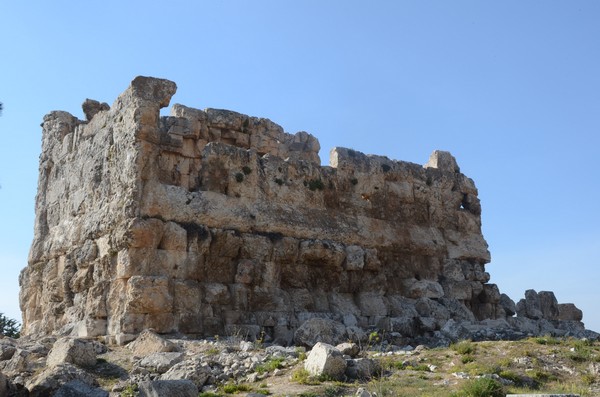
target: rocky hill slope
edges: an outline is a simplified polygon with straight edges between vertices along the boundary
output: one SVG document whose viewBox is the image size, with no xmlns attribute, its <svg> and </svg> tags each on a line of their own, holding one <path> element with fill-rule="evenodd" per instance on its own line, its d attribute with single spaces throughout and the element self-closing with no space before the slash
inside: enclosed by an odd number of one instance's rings
<svg viewBox="0 0 600 397">
<path fill-rule="evenodd" d="M 164 338 L 150 331 L 145 331 L 128 346 L 106 346 L 95 341 L 64 337 L 48 337 L 37 340 L 0 338 L 0 396 L 12 396 L 107 397 L 160 396 L 223 397 L 233 395 L 258 397 L 270 395 L 275 396 L 329 397 L 338 396 L 503 396 L 507 393 L 571 393 L 583 396 L 600 395 L 600 342 L 568 338 L 532 337 L 516 341 L 477 342 L 460 341 L 447 347 L 428 348 L 422 345 L 393 346 L 384 334 L 374 333 L 363 344 L 343 343 L 334 346 L 312 340 L 313 346 L 286 347 L 246 341 L 237 337 L 194 340 L 178 337 Z"/>
</svg>

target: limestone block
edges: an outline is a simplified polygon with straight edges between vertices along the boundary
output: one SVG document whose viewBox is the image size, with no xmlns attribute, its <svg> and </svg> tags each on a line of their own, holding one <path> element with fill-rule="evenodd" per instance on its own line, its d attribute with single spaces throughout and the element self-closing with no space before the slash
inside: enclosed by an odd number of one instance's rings
<svg viewBox="0 0 600 397">
<path fill-rule="evenodd" d="M 304 322 L 296 331 L 294 337 L 295 344 L 310 347 L 314 346 L 318 342 L 322 342 L 326 344 L 336 345 L 345 341 L 347 335 L 346 332 L 346 327 L 342 324 L 333 320 L 321 318 L 311 318 Z"/>
<path fill-rule="evenodd" d="M 386 316 L 388 313 L 388 308 L 384 298 L 380 293 L 374 292 L 362 292 L 358 294 L 357 299 L 358 306 L 363 316 Z"/>
<path fill-rule="evenodd" d="M 161 240 L 159 245 L 159 249 L 167 250 L 180 251 L 186 251 L 187 247 L 187 234 L 186 230 L 174 222 L 167 222 L 164 226 L 163 232 L 163 236 Z"/>
<path fill-rule="evenodd" d="M 204 299 L 207 303 L 212 304 L 221 304 L 223 305 L 229 303 L 231 298 L 229 290 L 224 284 L 216 283 L 204 283 Z"/>
<path fill-rule="evenodd" d="M 413 191 L 413 186 L 410 182 L 406 181 L 400 181 L 396 182 L 390 183 L 387 186 L 389 192 L 394 196 L 396 196 L 400 203 L 413 203 L 415 199 Z"/>
<path fill-rule="evenodd" d="M 337 345 L 336 348 L 338 350 L 344 355 L 347 355 L 353 358 L 357 356 L 360 351 L 360 350 L 359 346 L 355 343 L 346 342 Z"/>
<path fill-rule="evenodd" d="M 29 395 L 38 396 L 54 396 L 63 385 L 68 384 L 73 381 L 77 381 L 93 387 L 89 396 L 107 396 L 106 392 L 100 391 L 95 387 L 99 385 L 94 377 L 83 370 L 69 363 L 65 363 L 54 366 L 48 366 L 40 373 L 26 381 L 25 386 L 29 391 Z M 83 387 L 77 387 L 78 390 Z"/>
<path fill-rule="evenodd" d="M 355 245 L 351 245 L 346 247 L 346 254 L 345 269 L 349 271 L 362 270 L 365 264 L 365 251 L 359 246 Z"/>
<path fill-rule="evenodd" d="M 358 358 L 356 359 L 348 360 L 345 375 L 351 379 L 355 379 L 364 381 L 370 379 L 375 376 L 381 373 L 381 368 L 379 364 L 376 360 L 369 358 Z"/>
<path fill-rule="evenodd" d="M 200 308 L 202 296 L 202 289 L 200 283 L 194 280 L 176 280 L 172 282 L 174 298 L 173 302 L 174 304 L 174 309 L 176 312 L 191 313 L 198 313 Z"/>
<path fill-rule="evenodd" d="M 73 380 L 68 382 L 59 388 L 53 396 L 54 397 L 108 397 L 109 393 L 101 388 L 93 387 L 79 380 Z"/>
<path fill-rule="evenodd" d="M 127 283 L 127 294 L 126 298 L 128 311 L 132 313 L 162 313 L 171 312 L 173 308 L 173 299 L 169 291 L 169 281 L 167 277 L 159 276 L 132 276 Z"/>
<path fill-rule="evenodd" d="M 192 397 L 197 397 L 199 393 L 198 387 L 190 380 L 154 380 L 152 381 L 143 381 L 138 383 L 140 397 L 156 397 L 169 396 Z"/>
<path fill-rule="evenodd" d="M 415 308 L 415 300 L 407 298 L 403 296 L 399 295 L 391 295 L 387 297 L 389 303 L 390 311 L 390 315 L 396 317 L 417 317 L 418 314 Z"/>
<path fill-rule="evenodd" d="M 361 310 L 355 303 L 353 294 L 347 293 L 334 293 L 329 294 L 328 299 L 331 311 L 337 313 L 343 313 L 345 317 L 346 315 L 357 316 L 361 315 Z M 309 295 L 310 298 L 310 292 Z"/>
<path fill-rule="evenodd" d="M 539 297 L 536 291 L 532 290 L 527 290 L 525 293 L 525 299 L 521 299 L 516 306 L 517 315 L 520 317 L 524 317 L 532 319 L 543 319 L 543 314 L 541 310 L 540 301 Z"/>
<path fill-rule="evenodd" d="M 507 316 L 512 316 L 517 313 L 516 312 L 516 305 L 514 301 L 507 295 L 503 293 L 503 294 L 500 295 L 499 305 L 503 308 Z"/>
<path fill-rule="evenodd" d="M 439 298 L 444 296 L 444 291 L 441 285 L 437 282 L 430 280 L 422 280 L 410 279 L 404 282 L 407 289 L 407 297 L 415 299 L 424 298 Z"/>
<path fill-rule="evenodd" d="M 155 353 L 168 352 L 176 352 L 177 348 L 175 344 L 163 338 L 151 330 L 143 330 L 135 340 L 128 345 L 129 348 L 134 356 L 144 357 Z"/>
<path fill-rule="evenodd" d="M 75 333 L 78 337 L 83 338 L 91 338 L 106 335 L 107 329 L 107 319 L 101 319 L 87 318 L 80 321 L 75 329 Z"/>
<path fill-rule="evenodd" d="M 96 353 L 93 344 L 81 339 L 69 338 L 62 338 L 57 340 L 48 355 L 46 362 L 47 367 L 51 367 L 66 363 L 70 363 L 82 367 L 93 367 L 96 363 Z"/>
<path fill-rule="evenodd" d="M 445 151 L 435 150 L 430 156 L 429 161 L 425 164 L 424 168 L 434 168 L 443 171 L 455 173 L 461 172 L 455 159 L 449 152 Z"/>
<path fill-rule="evenodd" d="M 237 272 L 235 276 L 235 282 L 237 283 L 244 284 L 248 285 L 253 283 L 256 271 L 256 266 L 254 262 L 250 260 L 244 259 L 238 263 L 237 268 Z"/>
<path fill-rule="evenodd" d="M 543 318 L 549 320 L 559 320 L 559 306 L 556 298 L 553 292 L 549 291 L 539 291 L 538 295 L 540 303 L 540 309 L 542 312 Z"/>
<path fill-rule="evenodd" d="M 165 373 L 160 376 L 160 380 L 187 380 L 192 382 L 199 389 L 201 389 L 211 375 L 211 369 L 208 363 L 201 361 L 199 357 L 195 358 L 189 359 L 176 364 Z"/>
<path fill-rule="evenodd" d="M 304 368 L 313 376 L 326 376 L 335 379 L 341 379 L 345 372 L 347 364 L 341 353 L 333 346 L 326 343 L 318 342 L 313 347 L 311 351 L 310 351 L 304 364 Z"/>
<path fill-rule="evenodd" d="M 380 270 L 381 266 L 381 262 L 378 257 L 377 254 L 377 250 L 375 249 L 366 249 L 365 252 L 365 263 L 364 270 L 375 271 L 376 271 Z"/>
<path fill-rule="evenodd" d="M 422 298 L 417 300 L 415 304 L 415 308 L 420 316 L 425 317 L 431 317 L 435 318 L 437 322 L 441 325 L 445 324 L 448 319 L 450 319 L 450 312 L 446 307 L 439 303 L 434 300 L 427 298 Z"/>
<path fill-rule="evenodd" d="M 322 240 L 305 240 L 300 243 L 300 250 L 299 254 L 300 260 L 304 263 L 316 266 L 321 266 L 335 268 L 340 268 L 345 257 L 345 248 L 340 244 L 332 241 Z"/>
<path fill-rule="evenodd" d="M 174 365 L 182 361 L 184 357 L 184 354 L 180 352 L 156 352 L 143 357 L 139 362 L 138 365 L 145 368 L 149 368 L 151 372 L 164 373 Z"/>
<path fill-rule="evenodd" d="M 583 317 L 582 311 L 575 306 L 574 304 L 570 303 L 567 303 L 558 305 L 559 313 L 559 320 L 564 321 L 581 321 Z"/>
<path fill-rule="evenodd" d="M 468 281 L 464 281 L 444 282 L 442 284 L 445 295 L 449 297 L 461 300 L 469 300 L 473 297 L 473 292 L 472 283 Z"/>
</svg>

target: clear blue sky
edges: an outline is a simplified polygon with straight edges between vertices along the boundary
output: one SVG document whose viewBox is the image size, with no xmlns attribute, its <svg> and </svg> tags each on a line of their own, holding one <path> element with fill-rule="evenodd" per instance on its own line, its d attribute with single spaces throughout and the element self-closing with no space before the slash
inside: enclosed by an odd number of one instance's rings
<svg viewBox="0 0 600 397">
<path fill-rule="evenodd" d="M 107 1 L 100 2 L 34 1 L 2 1 L 0 7 L 0 100 L 5 107 L 0 123 L 0 312 L 18 318 L 18 273 L 25 264 L 32 235 L 42 117 L 51 110 L 66 110 L 83 119 L 80 105 L 86 97 L 112 103 L 137 74 L 173 79 L 180 87 L 172 102 L 198 108 L 224 108 L 272 119 L 289 132 L 308 130 L 320 139 L 324 164 L 331 146 L 341 146 L 423 164 L 434 149 L 449 150 L 455 155 L 463 172 L 476 181 L 483 207 L 483 229 L 493 257 L 487 268 L 493 282 L 517 301 L 527 288 L 555 291 L 559 302 L 572 302 L 584 310 L 584 321 L 589 328 L 600 331 L 600 287 L 600 172 L 600 2 L 596 1 L 338 1 Z"/>
</svg>

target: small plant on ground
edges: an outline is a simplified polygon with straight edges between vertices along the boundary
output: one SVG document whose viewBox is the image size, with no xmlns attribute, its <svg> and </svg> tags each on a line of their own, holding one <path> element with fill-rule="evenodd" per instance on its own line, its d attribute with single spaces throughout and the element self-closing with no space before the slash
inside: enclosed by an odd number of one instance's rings
<svg viewBox="0 0 600 397">
<path fill-rule="evenodd" d="M 242 167 L 242 171 L 245 175 L 249 175 L 252 171 L 253 170 L 249 167 L 247 166 L 243 166 L 245 167 Z"/>
<path fill-rule="evenodd" d="M 465 364 L 476 361 L 475 360 L 475 358 L 470 354 L 466 354 L 461 357 L 461 361 L 464 365 Z"/>
<path fill-rule="evenodd" d="M 239 183 L 243 182 L 244 178 L 244 174 L 242 173 L 236 173 L 235 176 L 236 181 Z"/>
<path fill-rule="evenodd" d="M 284 181 L 280 178 L 275 178 L 275 183 L 279 185 L 280 186 L 284 184 Z"/>
<path fill-rule="evenodd" d="M 122 392 L 120 393 L 120 397 L 137 397 L 139 394 L 138 388 L 137 384 L 131 384 L 127 386 L 126 386 Z"/>
<path fill-rule="evenodd" d="M 222 395 L 221 394 L 217 394 L 212 392 L 201 392 L 198 397 L 222 397 Z"/>
<path fill-rule="evenodd" d="M 459 354 L 464 355 L 470 355 L 474 353 L 476 349 L 474 343 L 469 340 L 463 340 L 450 346 L 452 350 L 453 350 Z"/>
<path fill-rule="evenodd" d="M 266 372 L 271 372 L 275 370 L 275 369 L 279 369 L 282 368 L 282 364 L 284 360 L 283 358 L 279 357 L 273 357 L 268 360 L 264 363 L 256 367 L 255 370 L 257 373 L 262 374 Z"/>
<path fill-rule="evenodd" d="M 456 397 L 504 397 L 505 395 L 502 385 L 498 381 L 488 378 L 477 378 L 479 379 L 468 380 L 463 386 L 457 393 L 452 396 Z"/>
<path fill-rule="evenodd" d="M 247 385 L 243 384 L 224 384 L 222 388 L 225 393 L 229 394 L 233 394 L 241 392 L 246 392 L 251 391 L 251 387 Z"/>
<path fill-rule="evenodd" d="M 303 368 L 299 368 L 292 373 L 291 380 L 294 382 L 305 385 L 317 385 L 322 383 L 320 380 L 316 379 L 312 376 L 310 374 L 307 370 Z"/>
</svg>

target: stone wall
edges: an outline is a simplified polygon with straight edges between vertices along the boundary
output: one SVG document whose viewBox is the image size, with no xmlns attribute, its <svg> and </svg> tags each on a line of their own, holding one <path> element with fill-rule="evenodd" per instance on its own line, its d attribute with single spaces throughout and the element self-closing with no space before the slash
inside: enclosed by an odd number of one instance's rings
<svg viewBox="0 0 600 397">
<path fill-rule="evenodd" d="M 261 335 L 289 344 L 296 329 L 307 319 L 318 317 L 336 320 L 348 327 L 377 327 L 412 336 L 441 329 L 450 317 L 472 321 L 507 317 L 506 306 L 484 267 L 491 258 L 481 231 L 481 208 L 474 182 L 463 174 L 449 152 L 435 151 L 424 166 L 336 147 L 331 151 L 330 166 L 320 166 L 318 139 L 305 132 L 289 134 L 272 121 L 223 110 L 198 110 L 174 104 L 169 117 L 160 117 L 159 109 L 167 106 L 177 87 L 168 80 L 137 77 L 111 107 L 87 99 L 83 106 L 88 120 L 84 122 L 65 112 L 52 112 L 44 118 L 34 240 L 28 264 L 20 278 L 24 334 L 49 333 L 102 336 L 121 344 L 148 327 L 162 333 L 178 332 L 197 336 L 239 334 L 251 338 Z"/>
</svg>

